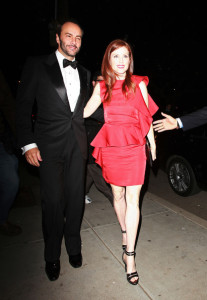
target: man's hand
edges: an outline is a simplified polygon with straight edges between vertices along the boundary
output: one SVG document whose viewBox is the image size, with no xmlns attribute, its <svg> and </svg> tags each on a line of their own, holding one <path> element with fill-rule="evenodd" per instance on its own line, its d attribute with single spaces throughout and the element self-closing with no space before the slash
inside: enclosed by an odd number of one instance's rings
<svg viewBox="0 0 207 300">
<path fill-rule="evenodd" d="M 177 120 L 171 116 L 164 113 L 160 113 L 165 117 L 165 119 L 161 119 L 153 122 L 153 127 L 155 131 L 162 132 L 168 130 L 172 130 L 177 128 L 178 124 L 177 125 Z"/>
<path fill-rule="evenodd" d="M 39 149 L 36 147 L 34 148 L 33 148 L 25 152 L 25 157 L 28 163 L 34 166 L 39 167 L 40 165 L 40 163 L 38 162 L 42 161 L 42 160 Z"/>
</svg>

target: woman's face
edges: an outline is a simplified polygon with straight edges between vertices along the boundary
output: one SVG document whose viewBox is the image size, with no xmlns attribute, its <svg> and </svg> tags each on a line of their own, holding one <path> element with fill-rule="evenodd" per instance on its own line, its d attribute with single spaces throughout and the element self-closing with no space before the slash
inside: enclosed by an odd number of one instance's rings
<svg viewBox="0 0 207 300">
<path fill-rule="evenodd" d="M 110 64 L 113 70 L 116 74 L 116 78 L 119 79 L 124 79 L 126 76 L 126 71 L 128 70 L 130 62 L 129 52 L 125 46 L 124 46 L 115 50 L 111 53 L 110 60 Z"/>
</svg>

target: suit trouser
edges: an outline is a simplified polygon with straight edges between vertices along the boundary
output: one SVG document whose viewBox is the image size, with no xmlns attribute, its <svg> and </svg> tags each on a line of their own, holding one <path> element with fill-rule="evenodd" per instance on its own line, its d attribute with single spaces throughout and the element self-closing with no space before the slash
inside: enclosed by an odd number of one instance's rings
<svg viewBox="0 0 207 300">
<path fill-rule="evenodd" d="M 11 154 L 7 153 L 2 143 L 0 141 L 0 224 L 5 222 L 8 218 L 10 208 L 12 205 L 14 201 L 17 194 L 19 188 L 18 161 L 17 157 L 13 154 Z"/>
<path fill-rule="evenodd" d="M 73 130 L 71 129 L 68 136 L 68 140 L 64 147 L 62 147 L 59 155 L 54 155 L 54 157 L 50 154 L 48 159 L 45 154 L 41 163 L 40 170 L 41 197 L 42 203 L 42 224 L 45 247 L 45 260 L 51 262 L 59 259 L 61 252 L 61 244 L 64 235 L 65 244 L 68 255 L 75 255 L 81 252 L 81 242 L 80 231 L 84 207 L 84 191 L 85 169 L 85 161 L 82 156 L 78 145 L 74 136 Z"/>
<path fill-rule="evenodd" d="M 87 165 L 86 182 L 86 189 L 85 193 L 88 194 L 91 187 L 93 183 L 95 184 L 96 188 L 104 194 L 109 200 L 113 207 L 113 196 L 112 191 L 110 186 L 105 180 L 103 177 L 102 173 L 102 169 L 95 163 L 93 164 L 89 164 Z"/>
</svg>

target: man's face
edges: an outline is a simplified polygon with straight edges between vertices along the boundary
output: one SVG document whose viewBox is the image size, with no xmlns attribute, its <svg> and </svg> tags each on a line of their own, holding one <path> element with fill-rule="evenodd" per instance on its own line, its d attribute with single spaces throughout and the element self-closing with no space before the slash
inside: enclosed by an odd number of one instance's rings
<svg viewBox="0 0 207 300">
<path fill-rule="evenodd" d="M 56 33 L 56 40 L 58 44 L 58 48 L 59 52 L 69 59 L 69 60 L 73 60 L 76 55 L 79 51 L 81 46 L 82 36 L 82 32 L 81 28 L 77 25 L 71 22 L 66 22 L 62 27 L 61 33 L 60 34 L 60 38 Z"/>
</svg>

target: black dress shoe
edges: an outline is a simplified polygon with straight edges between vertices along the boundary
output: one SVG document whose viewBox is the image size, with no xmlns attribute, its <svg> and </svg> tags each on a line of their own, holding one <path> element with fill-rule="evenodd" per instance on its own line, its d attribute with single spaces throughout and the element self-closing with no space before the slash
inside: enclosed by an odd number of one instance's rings
<svg viewBox="0 0 207 300">
<path fill-rule="evenodd" d="M 60 261 L 58 260 L 59 261 L 51 262 L 46 262 L 45 269 L 45 271 L 50 281 L 54 281 L 58 279 L 60 272 Z"/>
<path fill-rule="evenodd" d="M 82 266 L 82 254 L 80 253 L 81 254 L 73 255 L 69 255 L 69 263 L 73 266 L 71 267 L 78 268 Z"/>
</svg>

